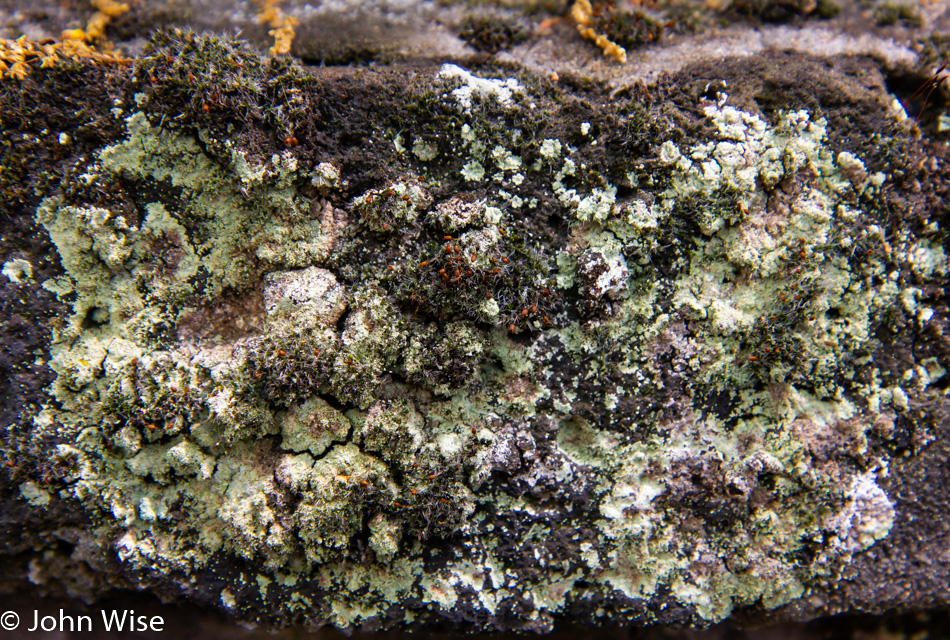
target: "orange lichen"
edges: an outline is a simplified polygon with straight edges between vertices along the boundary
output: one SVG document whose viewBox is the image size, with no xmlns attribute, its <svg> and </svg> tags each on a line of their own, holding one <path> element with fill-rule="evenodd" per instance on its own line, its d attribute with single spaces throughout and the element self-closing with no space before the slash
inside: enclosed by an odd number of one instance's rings
<svg viewBox="0 0 950 640">
<path fill-rule="evenodd" d="M 85 29 L 75 29 L 62 31 L 62 40 L 69 41 L 84 42 L 88 43 L 100 40 L 108 23 L 114 18 L 121 16 L 130 10 L 129 4 L 112 0 L 91 0 L 91 5 L 97 10 L 90 19 Z"/>
<path fill-rule="evenodd" d="M 108 64 L 128 64 L 130 61 L 119 56 L 100 52 L 82 40 L 68 39 L 58 43 L 38 44 L 27 40 L 25 35 L 15 40 L 0 40 L 0 79 L 24 79 L 38 63 L 39 68 L 51 68 L 67 59 L 77 61 L 86 60 Z"/>
<path fill-rule="evenodd" d="M 626 62 L 626 50 L 621 46 L 613 42 L 603 35 L 596 33 L 592 27 L 594 10 L 589 0 L 576 0 L 571 9 L 571 16 L 577 24 L 577 28 L 582 37 L 592 41 L 603 50 L 604 55 L 612 57 L 622 64 Z"/>
<path fill-rule="evenodd" d="M 292 42 L 295 36 L 294 28 L 300 23 L 297 19 L 284 13 L 277 5 L 282 0 L 258 0 L 261 10 L 257 17 L 257 21 L 262 24 L 267 24 L 272 28 L 268 33 L 276 40 L 270 51 L 272 55 L 283 55 L 289 53 Z"/>
</svg>

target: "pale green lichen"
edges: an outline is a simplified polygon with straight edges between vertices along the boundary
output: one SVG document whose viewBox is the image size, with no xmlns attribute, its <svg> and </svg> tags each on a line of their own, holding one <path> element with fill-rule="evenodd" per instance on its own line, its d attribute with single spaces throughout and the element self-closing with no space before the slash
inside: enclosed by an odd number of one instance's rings
<svg viewBox="0 0 950 640">
<path fill-rule="evenodd" d="M 334 442 L 345 442 L 351 427 L 349 421 L 340 413 L 320 398 L 311 398 L 301 405 L 292 407 L 281 423 L 282 447 L 296 452 L 309 451 L 312 456 L 321 456 Z"/>
<path fill-rule="evenodd" d="M 462 176 L 466 181 L 475 182 L 483 180 L 485 176 L 485 169 L 481 163 L 476 160 L 471 160 L 463 166 L 462 172 Z"/>
</svg>

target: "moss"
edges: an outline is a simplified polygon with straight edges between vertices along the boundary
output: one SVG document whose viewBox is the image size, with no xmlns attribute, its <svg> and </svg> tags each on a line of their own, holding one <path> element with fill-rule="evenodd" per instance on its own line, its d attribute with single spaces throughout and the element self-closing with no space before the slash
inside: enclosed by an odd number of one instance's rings
<svg viewBox="0 0 950 640">
<path fill-rule="evenodd" d="M 650 43 L 659 42 L 663 33 L 663 23 L 656 18 L 642 11 L 634 11 L 630 12 L 617 10 L 603 12 L 599 18 L 594 20 L 593 25 L 596 32 L 605 34 L 609 40 L 623 47 L 629 51 Z"/>
<path fill-rule="evenodd" d="M 829 19 L 833 18 L 839 14 L 841 9 L 840 4 L 834 0 L 818 0 L 816 11 L 819 17 L 823 19 Z"/>
<path fill-rule="evenodd" d="M 536 330 L 551 324 L 558 304 L 558 297 L 547 261 L 526 239 L 511 231 L 493 225 L 468 231 L 457 238 L 447 236 L 441 241 L 431 241 L 409 256 L 405 262 L 395 265 L 382 281 L 390 286 L 394 296 L 419 312 L 425 312 L 444 320 L 460 317 L 483 323 L 506 327 L 512 334 L 528 329 Z"/>
<path fill-rule="evenodd" d="M 766 22 L 777 22 L 782 23 L 814 14 L 823 19 L 830 18 L 837 14 L 840 9 L 835 2 L 822 2 L 818 3 L 799 0 L 733 0 L 729 6 L 729 10 L 741 16 L 754 17 Z"/>
<path fill-rule="evenodd" d="M 275 326 L 266 336 L 249 344 L 247 361 L 252 388 L 269 400 L 287 406 L 302 398 L 306 398 L 316 393 L 339 393 L 344 402 L 352 401 L 351 391 L 356 390 L 350 386 L 355 384 L 357 388 L 371 380 L 368 376 L 360 376 L 363 367 L 353 354 L 346 351 L 339 338 L 330 329 L 296 327 L 292 325 Z M 348 373 L 339 378 L 334 370 L 338 359 L 345 364 Z"/>
<path fill-rule="evenodd" d="M 919 13 L 915 7 L 909 4 L 890 2 L 884 2 L 876 6 L 874 10 L 874 18 L 879 26 L 892 26 L 900 22 L 904 22 L 913 27 L 919 27 L 922 23 Z"/>
<path fill-rule="evenodd" d="M 527 39 L 528 35 L 526 28 L 513 17 L 505 17 L 492 14 L 470 14 L 463 17 L 458 26 L 458 34 L 464 41 L 477 50 L 492 54 L 509 49 Z"/>
<path fill-rule="evenodd" d="M 308 104 L 301 89 L 307 82 L 305 75 L 289 58 L 275 57 L 265 60 L 244 42 L 233 38 L 204 35 L 175 28 L 157 32 L 149 41 L 142 56 L 136 60 L 134 75 L 139 93 L 139 107 L 155 112 L 161 112 L 166 108 L 181 109 L 186 120 L 216 130 L 223 130 L 228 124 L 246 126 L 257 123 L 272 127 L 281 141 L 308 130 L 305 120 L 310 116 L 312 107 Z M 228 117 L 223 121 L 219 118 L 223 114 Z"/>
<path fill-rule="evenodd" d="M 437 393 L 446 394 L 474 383 L 477 379 L 478 370 L 488 351 L 488 342 L 478 328 L 469 322 L 454 322 L 440 329 L 430 325 L 412 335 L 406 349 L 403 366 L 409 381 L 415 384 L 432 387 Z M 489 311 L 483 308 L 479 310 L 490 318 L 501 311 Z"/>
<path fill-rule="evenodd" d="M 361 196 L 354 201 L 354 209 L 358 216 L 360 223 L 368 229 L 377 233 L 392 233 L 415 223 L 421 210 L 426 210 L 433 200 L 423 187 L 416 184 L 398 182 L 383 188 L 373 190 Z"/>
</svg>

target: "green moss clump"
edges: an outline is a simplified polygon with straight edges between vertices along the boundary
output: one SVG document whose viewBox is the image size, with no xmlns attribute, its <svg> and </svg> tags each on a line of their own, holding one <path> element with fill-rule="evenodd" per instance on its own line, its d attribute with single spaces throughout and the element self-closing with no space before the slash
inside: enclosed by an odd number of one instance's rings
<svg viewBox="0 0 950 640">
<path fill-rule="evenodd" d="M 115 372 L 105 393 L 102 408 L 105 424 L 140 430 L 148 441 L 153 441 L 163 434 L 176 435 L 185 427 L 205 419 L 209 413 L 203 402 L 207 392 L 198 380 L 193 379 L 189 370 L 176 364 L 171 358 L 149 358 L 148 363 L 135 356 Z"/>
<path fill-rule="evenodd" d="M 361 393 L 364 386 L 372 384 L 371 376 L 360 376 L 362 369 L 353 354 L 347 352 L 336 335 L 330 329 L 291 327 L 277 327 L 263 336 L 252 341 L 248 348 L 246 361 L 251 383 L 250 390 L 279 405 L 288 406 L 299 400 L 320 394 L 330 394 L 345 402 L 351 402 L 355 396 Z M 342 364 L 342 372 L 337 370 L 337 364 Z"/>
<path fill-rule="evenodd" d="M 280 140 L 285 140 L 288 147 L 296 146 L 295 134 L 310 130 L 315 113 L 304 90 L 312 81 L 295 62 L 285 57 L 263 58 L 245 42 L 234 38 L 199 34 L 175 28 L 157 32 L 146 45 L 144 55 L 137 59 L 133 76 L 141 96 L 137 98 L 141 107 L 162 114 L 177 110 L 181 112 L 181 118 L 210 129 L 232 126 L 263 126 L 276 132 Z"/>
<path fill-rule="evenodd" d="M 612 41 L 628 50 L 659 41 L 662 36 L 664 28 L 662 22 L 642 11 L 606 11 L 594 20 L 594 30 L 599 33 L 604 33 Z"/>
<path fill-rule="evenodd" d="M 907 3 L 885 2 L 875 7 L 874 12 L 874 16 L 876 23 L 880 26 L 893 26 L 900 22 L 906 23 L 907 26 L 918 27 L 922 25 L 922 20 L 918 10 L 915 6 Z"/>
<path fill-rule="evenodd" d="M 488 353 L 488 342 L 481 331 L 470 322 L 453 322 L 440 329 L 433 325 L 429 325 L 412 335 L 405 355 L 404 366 L 408 380 L 413 383 L 436 388 L 439 393 L 448 394 L 450 390 L 459 389 L 474 381 L 479 366 Z"/>
<path fill-rule="evenodd" d="M 390 234 L 415 223 L 421 211 L 425 211 L 433 200 L 424 188 L 418 184 L 403 182 L 397 182 L 386 187 L 369 191 L 356 199 L 353 204 L 353 209 L 359 217 L 360 224 L 369 230 L 381 234 Z"/>
<path fill-rule="evenodd" d="M 808 343 L 807 322 L 817 312 L 812 307 L 812 303 L 820 292 L 817 280 L 820 275 L 818 271 L 803 273 L 800 261 L 797 267 L 794 262 L 787 267 L 793 276 L 777 283 L 774 305 L 766 316 L 758 318 L 740 339 L 741 347 L 737 357 L 738 367 L 750 369 L 754 378 L 766 383 L 779 379 L 799 381 L 808 379 L 813 373 L 808 366 L 810 349 Z"/>
<path fill-rule="evenodd" d="M 819 17 L 823 19 L 830 19 L 836 16 L 840 13 L 841 7 L 835 0 L 818 0 L 816 10 Z"/>
<path fill-rule="evenodd" d="M 729 6 L 730 11 L 743 16 L 757 18 L 766 22 L 787 22 L 800 17 L 805 17 L 815 14 L 822 18 L 831 18 L 841 10 L 833 0 L 824 0 L 820 3 L 816 3 L 809 0 L 734 0 Z"/>
<path fill-rule="evenodd" d="M 375 402 L 364 415 L 353 411 L 349 415 L 354 424 L 355 440 L 361 443 L 363 449 L 380 457 L 397 470 L 401 480 L 402 492 L 385 508 L 395 522 L 403 522 L 407 533 L 420 540 L 432 537 L 446 537 L 458 531 L 474 510 L 473 496 L 466 482 L 466 470 L 464 461 L 470 458 L 472 441 L 469 436 L 452 433 L 434 434 L 427 428 L 425 419 L 408 399 Z"/>
<path fill-rule="evenodd" d="M 699 230 L 703 235 L 712 236 L 720 227 L 737 223 L 742 217 L 742 208 L 738 190 L 728 185 L 711 192 L 699 191 L 676 202 L 672 215 L 673 221 L 670 235 L 680 238 L 692 235 L 691 230 Z"/>
</svg>

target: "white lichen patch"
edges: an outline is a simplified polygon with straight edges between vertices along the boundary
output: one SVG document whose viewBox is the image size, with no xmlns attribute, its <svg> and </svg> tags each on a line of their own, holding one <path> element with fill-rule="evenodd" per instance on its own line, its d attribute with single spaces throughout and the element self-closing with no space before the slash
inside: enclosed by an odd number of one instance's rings
<svg viewBox="0 0 950 640">
<path fill-rule="evenodd" d="M 895 513 L 893 505 L 886 494 L 877 484 L 873 473 L 869 472 L 854 477 L 845 495 L 845 507 L 828 517 L 825 527 L 835 535 L 833 546 L 851 553 L 864 549 L 887 535 L 894 523 Z"/>
<path fill-rule="evenodd" d="M 271 316 L 285 318 L 291 321 L 295 318 L 329 327 L 334 327 L 344 313 L 346 306 L 345 292 L 331 272 L 315 267 L 311 267 L 302 271 L 286 272 L 274 272 L 266 275 L 263 294 L 266 312 Z"/>
<path fill-rule="evenodd" d="M 462 85 L 451 91 L 452 99 L 467 112 L 471 110 L 473 105 L 473 99 L 493 99 L 503 106 L 512 107 L 514 94 L 524 94 L 524 89 L 513 77 L 506 80 L 487 79 L 476 76 L 454 64 L 444 64 L 438 74 L 439 79 L 457 81 Z"/>
<path fill-rule="evenodd" d="M 370 547 L 374 552 L 378 561 L 386 564 L 395 556 L 399 549 L 399 545 L 402 535 L 400 523 L 390 521 L 379 513 L 369 521 L 370 538 L 369 543 Z"/>
<path fill-rule="evenodd" d="M 541 144 L 540 151 L 541 156 L 547 159 L 552 160 L 559 158 L 562 152 L 562 145 L 560 141 L 556 139 L 545 139 Z"/>
<path fill-rule="evenodd" d="M 30 262 L 23 259 L 13 259 L 4 263 L 2 267 L 2 274 L 11 282 L 15 284 L 22 284 L 33 280 L 33 270 Z"/>
<path fill-rule="evenodd" d="M 483 223 L 486 217 L 487 208 L 485 199 L 472 200 L 456 196 L 436 206 L 435 210 L 428 217 L 436 222 L 447 232 L 454 233 L 471 226 Z"/>
<path fill-rule="evenodd" d="M 40 488 L 33 482 L 25 482 L 19 486 L 20 493 L 23 498 L 33 506 L 40 507 L 46 506 L 50 501 L 50 496 L 48 492 Z"/>
<path fill-rule="evenodd" d="M 340 177 L 339 169 L 331 163 L 327 162 L 320 162 L 311 173 L 311 184 L 315 187 L 322 193 L 326 193 L 339 185 Z"/>
<path fill-rule="evenodd" d="M 346 213 L 325 202 L 322 207 L 317 207 L 317 216 L 311 219 L 282 220 L 276 216 L 266 222 L 263 229 L 256 239 L 259 243 L 256 252 L 257 257 L 277 267 L 288 268 L 303 268 L 312 264 L 325 262 L 332 253 L 347 223 Z"/>
</svg>

